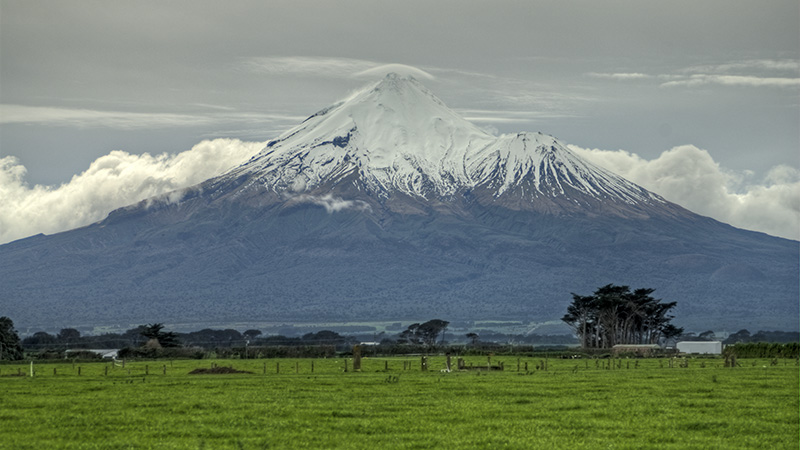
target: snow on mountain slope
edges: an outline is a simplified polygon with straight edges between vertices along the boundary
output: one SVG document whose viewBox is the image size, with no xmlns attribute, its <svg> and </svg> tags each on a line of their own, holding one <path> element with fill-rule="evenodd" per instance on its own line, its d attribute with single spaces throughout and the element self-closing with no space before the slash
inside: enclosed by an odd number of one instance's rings
<svg viewBox="0 0 800 450">
<path fill-rule="evenodd" d="M 364 188 L 384 198 L 398 191 L 416 198 L 446 197 L 478 187 L 488 188 L 494 198 L 515 194 L 530 200 L 545 197 L 560 197 L 576 202 L 583 196 L 629 204 L 665 203 L 663 199 L 622 178 L 579 158 L 553 137 L 539 133 L 523 133 L 494 137 L 462 118 L 412 77 L 389 74 L 382 80 L 358 92 L 346 100 L 324 109 L 270 143 L 259 155 L 227 175 L 228 179 L 246 175 L 252 179 L 243 188 L 259 185 L 276 192 L 302 193 L 328 182 L 336 182 L 356 172 Z"/>
<path fill-rule="evenodd" d="M 498 197 L 518 187 L 523 195 L 527 192 L 531 199 L 546 196 L 554 197 L 563 196 L 570 197 L 570 192 L 577 192 L 599 199 L 625 202 L 631 204 L 656 202 L 665 203 L 662 198 L 608 171 L 581 159 L 555 138 L 539 133 L 520 133 L 516 135 L 505 135 L 500 137 L 493 143 L 472 156 L 470 171 L 473 181 L 479 185 L 486 184 L 494 188 Z"/>
</svg>

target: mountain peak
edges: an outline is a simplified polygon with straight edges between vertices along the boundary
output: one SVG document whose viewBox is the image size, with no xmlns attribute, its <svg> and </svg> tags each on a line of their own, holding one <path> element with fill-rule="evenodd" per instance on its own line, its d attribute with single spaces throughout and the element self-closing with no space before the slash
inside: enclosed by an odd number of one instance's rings
<svg viewBox="0 0 800 450">
<path fill-rule="evenodd" d="M 664 202 L 659 197 L 609 172 L 581 159 L 555 138 L 541 133 L 519 133 L 496 137 L 485 132 L 456 113 L 411 75 L 389 73 L 380 80 L 355 93 L 347 99 L 322 110 L 273 141 L 255 158 L 231 174 L 237 177 L 246 174 L 270 191 L 300 193 L 339 181 L 355 173 L 356 187 L 386 198 L 398 193 L 425 199 L 445 198 L 477 188 L 494 200 L 512 197 L 515 207 L 538 209 L 536 202 L 557 202 L 562 209 L 591 203 L 587 198 L 629 204 Z"/>
<path fill-rule="evenodd" d="M 414 76 L 410 74 L 403 74 L 396 72 L 389 72 L 378 82 L 372 90 L 389 89 L 401 89 L 410 85 L 415 85 L 415 87 L 424 88 L 422 84 L 418 82 Z"/>
</svg>

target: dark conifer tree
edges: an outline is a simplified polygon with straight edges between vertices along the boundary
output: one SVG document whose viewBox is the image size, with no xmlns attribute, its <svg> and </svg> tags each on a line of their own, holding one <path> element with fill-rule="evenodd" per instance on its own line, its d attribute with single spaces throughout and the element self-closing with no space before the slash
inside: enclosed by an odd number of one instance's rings
<svg viewBox="0 0 800 450">
<path fill-rule="evenodd" d="M 674 317 L 668 313 L 676 306 L 676 302 L 663 303 L 651 296 L 655 289 L 643 288 L 631 291 L 629 287 L 610 284 L 599 288 L 590 297 L 572 293 L 573 300 L 562 320 L 574 329 L 584 348 L 610 348 L 617 344 L 656 344 L 665 339 L 669 339 L 681 334 L 683 330 L 670 323 Z"/>
</svg>

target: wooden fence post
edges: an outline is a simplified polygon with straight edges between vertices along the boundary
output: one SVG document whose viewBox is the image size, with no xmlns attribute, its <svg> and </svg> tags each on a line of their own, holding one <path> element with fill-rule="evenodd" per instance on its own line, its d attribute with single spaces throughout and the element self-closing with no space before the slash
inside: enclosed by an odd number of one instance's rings
<svg viewBox="0 0 800 450">
<path fill-rule="evenodd" d="M 357 372 L 362 370 L 361 369 L 361 349 L 360 345 L 354 345 L 353 348 L 353 371 Z"/>
<path fill-rule="evenodd" d="M 421 371 L 427 371 L 428 369 L 427 357 L 426 356 L 422 356 L 421 359 Z"/>
</svg>

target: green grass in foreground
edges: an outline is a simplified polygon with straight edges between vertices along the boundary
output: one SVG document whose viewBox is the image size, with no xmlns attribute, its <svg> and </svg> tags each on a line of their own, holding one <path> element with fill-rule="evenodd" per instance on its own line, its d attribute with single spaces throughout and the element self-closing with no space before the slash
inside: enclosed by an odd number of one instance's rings
<svg viewBox="0 0 800 450">
<path fill-rule="evenodd" d="M 382 448 L 410 449 L 447 448 L 636 449 L 798 449 L 799 386 L 797 361 L 740 360 L 741 368 L 722 368 L 722 360 L 691 360 L 688 368 L 670 367 L 662 360 L 621 360 L 621 368 L 604 369 L 594 360 L 548 360 L 548 371 L 534 369 L 541 359 L 521 358 L 519 373 L 515 357 L 504 357 L 506 371 L 441 373 L 444 357 L 431 358 L 431 371 L 421 373 L 418 358 L 365 359 L 361 373 L 343 373 L 344 359 L 313 360 L 315 372 L 311 373 L 311 360 L 159 361 L 128 363 L 124 369 L 107 363 L 59 364 L 35 364 L 36 377 L 10 375 L 29 372 L 29 365 L 0 365 L 0 449 L 152 449 Z M 254 372 L 250 374 L 189 375 L 190 370 L 215 364 Z M 487 363 L 485 358 L 467 358 L 476 365 Z"/>
</svg>

